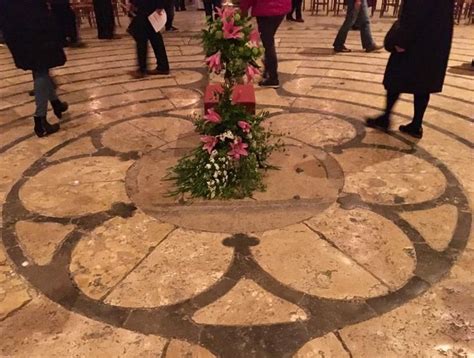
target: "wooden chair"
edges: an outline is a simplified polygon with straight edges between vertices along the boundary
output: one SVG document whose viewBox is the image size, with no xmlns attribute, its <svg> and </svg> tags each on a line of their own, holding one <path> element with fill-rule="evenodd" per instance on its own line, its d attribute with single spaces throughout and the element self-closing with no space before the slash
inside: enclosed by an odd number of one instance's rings
<svg viewBox="0 0 474 358">
<path fill-rule="evenodd" d="M 310 6 L 311 11 L 311 15 L 318 14 L 319 12 L 320 7 L 322 7 L 323 12 L 325 9 L 327 15 L 329 12 L 330 5 L 329 0 L 311 0 L 311 8 Z"/>
<path fill-rule="evenodd" d="M 335 16 L 338 16 L 340 11 L 344 10 L 345 6 L 345 1 L 343 0 L 334 0 L 333 7 L 332 11 L 333 11 Z"/>
<path fill-rule="evenodd" d="M 71 0 L 71 7 L 76 14 L 78 21 L 78 25 L 81 25 L 83 20 L 86 19 L 91 27 L 97 26 L 96 25 L 95 15 L 93 5 L 91 0 Z"/>
<path fill-rule="evenodd" d="M 380 17 L 382 17 L 389 11 L 390 7 L 393 7 L 393 16 L 397 17 L 400 9 L 400 0 L 382 0 L 382 3 L 380 13 Z"/>
<path fill-rule="evenodd" d="M 371 16 L 374 16 L 377 6 L 377 0 L 368 0 L 368 5 L 371 9 Z"/>
</svg>

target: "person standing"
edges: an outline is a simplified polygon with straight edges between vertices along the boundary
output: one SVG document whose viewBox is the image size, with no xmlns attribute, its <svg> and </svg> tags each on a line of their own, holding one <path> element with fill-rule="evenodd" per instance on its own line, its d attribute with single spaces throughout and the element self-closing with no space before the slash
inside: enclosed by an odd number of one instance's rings
<svg viewBox="0 0 474 358">
<path fill-rule="evenodd" d="M 77 27 L 76 19 L 76 15 L 71 8 L 69 0 L 50 0 L 51 11 L 55 18 L 57 23 L 63 40 L 64 46 L 77 47 L 82 47 L 85 45 L 79 41 Z"/>
<path fill-rule="evenodd" d="M 240 7 L 245 16 L 251 8 L 252 17 L 254 15 L 257 19 L 258 28 L 263 45 L 265 49 L 264 64 L 265 66 L 264 79 L 258 84 L 262 87 L 279 88 L 278 67 L 278 63 L 275 45 L 275 35 L 278 29 L 285 17 L 291 10 L 291 0 L 241 0 Z"/>
<path fill-rule="evenodd" d="M 291 12 L 287 15 L 287 20 L 290 21 L 294 21 L 298 22 L 303 23 L 304 21 L 302 17 L 302 4 L 303 0 L 292 0 L 292 8 Z M 296 17 L 294 19 L 293 15 L 294 13 Z"/>
<path fill-rule="evenodd" d="M 171 32 L 178 31 L 178 28 L 174 27 L 173 24 L 175 14 L 174 1 L 175 0 L 164 0 L 164 9 L 166 13 L 167 16 L 167 20 L 165 25 L 165 29 L 167 32 Z"/>
<path fill-rule="evenodd" d="M 374 41 L 372 35 L 367 0 L 346 0 L 347 7 L 346 18 L 338 33 L 333 45 L 335 52 L 352 52 L 345 45 L 348 33 L 352 28 L 355 25 L 360 32 L 362 45 L 366 52 L 371 52 L 379 50 L 383 47 L 377 46 Z"/>
<path fill-rule="evenodd" d="M 188 10 L 186 8 L 185 0 L 175 0 L 175 9 L 178 13 L 180 11 L 184 11 Z"/>
<path fill-rule="evenodd" d="M 115 24 L 114 19 L 114 12 L 113 7 L 112 0 L 93 0 L 94 11 L 96 18 L 98 33 L 98 39 L 113 39 L 114 37 Z"/>
<path fill-rule="evenodd" d="M 60 101 L 57 95 L 49 72 L 51 68 L 62 66 L 66 63 L 66 58 L 56 24 L 48 8 L 45 0 L 0 0 L 0 12 L 3 16 L 3 27 L 6 43 L 13 57 L 16 67 L 27 71 L 31 70 L 33 75 L 36 109 L 34 116 L 34 131 L 39 138 L 59 131 L 59 124 L 50 124 L 46 118 L 49 100 L 51 103 L 55 114 L 59 119 L 68 108 L 67 103 Z"/>
<path fill-rule="evenodd" d="M 405 0 L 401 12 L 399 23 L 387 35 L 385 45 L 391 53 L 387 66 L 383 83 L 387 92 L 387 101 L 385 111 L 380 117 L 367 119 L 367 126 L 385 130 L 389 129 L 391 112 L 401 93 L 414 94 L 414 116 L 411 123 L 399 127 L 400 131 L 417 138 L 423 137 L 422 121 L 430 99 L 430 94 L 442 92 L 452 41 L 454 22 L 454 0 Z"/>
<path fill-rule="evenodd" d="M 215 11 L 216 8 L 220 8 L 222 6 L 221 4 L 221 0 L 204 0 L 204 8 L 206 17 L 209 18 L 214 19 L 214 15 Z"/>
<path fill-rule="evenodd" d="M 136 46 L 138 65 L 139 69 L 131 74 L 136 78 L 141 78 L 147 75 L 166 75 L 170 72 L 168 59 L 164 42 L 161 33 L 155 31 L 148 18 L 153 12 L 158 11 L 160 14 L 164 12 L 165 0 L 131 0 L 131 12 L 135 14 L 130 25 L 129 30 L 136 42 Z M 147 68 L 148 41 L 150 41 L 152 47 L 157 61 L 157 65 L 156 70 L 148 71 Z"/>
</svg>

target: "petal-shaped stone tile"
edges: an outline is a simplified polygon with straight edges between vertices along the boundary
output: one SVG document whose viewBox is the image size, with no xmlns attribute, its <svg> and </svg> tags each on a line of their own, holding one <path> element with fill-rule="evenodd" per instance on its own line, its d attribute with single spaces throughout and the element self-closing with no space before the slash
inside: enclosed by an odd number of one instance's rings
<svg viewBox="0 0 474 358">
<path fill-rule="evenodd" d="M 71 312 L 48 300 L 40 297 L 34 300 L 13 316 L 2 322 L 0 326 L 0 333 L 2 340 L 0 347 L 0 357 L 49 357 L 53 358 L 66 357 L 91 357 L 150 358 L 160 357 L 166 344 L 166 340 L 160 336 L 152 335 L 146 335 L 115 327 L 82 316 Z"/>
<path fill-rule="evenodd" d="M 122 161 L 118 158 L 106 157 L 94 157 L 74 160 L 48 167 L 27 182 L 20 191 L 20 197 L 27 209 L 46 215 L 60 217 L 64 217 L 87 214 L 107 210 L 116 202 L 129 202 L 125 189 L 124 180 L 126 172 L 131 163 Z"/>
<path fill-rule="evenodd" d="M 21 246 L 25 251 L 27 256 L 31 258 L 37 265 L 46 265 L 50 262 L 56 250 L 68 234 L 74 229 L 74 225 L 63 225 L 55 223 L 38 223 L 25 221 L 21 221 L 16 224 L 17 235 Z"/>
<path fill-rule="evenodd" d="M 308 225 L 325 236 L 327 240 L 333 243 L 343 252 L 364 267 L 376 277 L 394 290 L 400 287 L 410 279 L 415 268 L 415 258 L 411 257 L 414 249 L 412 244 L 399 227 L 390 221 L 370 211 L 359 209 L 347 211 L 334 206 L 322 214 L 308 221 Z"/>
<path fill-rule="evenodd" d="M 196 71 L 184 70 L 174 71 L 173 75 L 175 78 L 178 85 L 185 85 L 193 83 L 200 81 L 203 77 L 204 76 L 200 73 Z M 200 59 L 200 55 L 198 58 Z"/>
<path fill-rule="evenodd" d="M 195 133 L 193 125 L 191 121 L 180 119 L 182 118 L 157 116 L 155 117 L 151 117 L 135 120 L 130 123 L 135 126 L 156 136 L 167 143 L 179 140 L 180 138 L 188 136 Z"/>
<path fill-rule="evenodd" d="M 187 342 L 178 340 L 172 340 L 169 345 L 163 358 L 214 358 L 216 357 L 207 350 L 200 346 L 191 344 Z"/>
<path fill-rule="evenodd" d="M 303 346 L 293 357 L 296 358 L 348 358 L 352 356 L 346 351 L 341 343 L 333 333 L 330 333 L 323 337 L 314 339 Z"/>
<path fill-rule="evenodd" d="M 362 142 L 364 143 L 377 145 L 384 146 L 389 146 L 403 150 L 408 150 L 412 148 L 412 146 L 407 144 L 396 138 L 384 132 L 376 130 L 368 130 Z"/>
<path fill-rule="evenodd" d="M 389 150 L 379 149 L 357 148 L 346 150 L 341 154 L 335 156 L 343 168 L 345 175 L 345 184 L 344 191 L 352 193 L 357 193 L 366 201 L 383 204 L 419 203 L 439 197 L 444 192 L 446 185 L 446 179 L 440 170 L 422 159 L 415 156 Z"/>
<path fill-rule="evenodd" d="M 431 209 L 420 211 L 405 212 L 401 213 L 402 218 L 403 218 L 413 225 L 416 230 L 419 231 L 429 245 L 436 250 L 441 251 L 446 249 L 453 238 L 453 234 L 456 227 L 458 215 L 457 208 L 451 205 L 442 205 L 442 206 Z"/>
<path fill-rule="evenodd" d="M 356 130 L 350 123 L 328 115 L 324 115 L 316 113 L 287 113 L 275 116 L 270 119 L 266 125 L 270 127 L 275 133 L 279 133 L 296 139 L 308 144 L 315 146 L 340 145 L 352 139 L 356 136 Z"/>
<path fill-rule="evenodd" d="M 118 218 L 111 219 L 96 229 L 80 241 L 73 253 L 70 269 L 76 283 L 83 292 L 92 298 L 99 299 L 105 295 L 116 285 L 173 230 L 173 226 L 159 223 L 152 218 L 137 212 L 133 217 L 128 219 Z"/>
<path fill-rule="evenodd" d="M 275 278 L 286 285 L 309 294 L 323 297 L 339 299 L 350 299 L 356 297 L 370 297 L 382 295 L 388 292 L 387 288 L 377 279 L 349 257 L 339 251 L 302 223 L 283 229 L 265 232 L 260 238 L 260 244 L 252 249 L 257 260 L 264 270 L 268 272 Z"/>
<path fill-rule="evenodd" d="M 307 316 L 304 310 L 293 304 L 271 294 L 258 285 L 254 281 L 247 279 L 242 279 L 226 294 L 218 300 L 196 312 L 192 319 L 197 323 L 213 325 L 244 326 L 274 324 L 307 320 Z"/>
<path fill-rule="evenodd" d="M 97 150 L 93 145 L 90 137 L 84 137 L 68 145 L 61 149 L 50 157 L 49 156 L 49 160 L 54 161 L 63 159 L 83 154 L 91 154 L 96 152 Z"/>
<path fill-rule="evenodd" d="M 118 285 L 107 298 L 106 302 L 115 305 L 131 307 L 154 307 L 173 304 L 190 298 L 202 292 L 218 281 L 224 274 L 231 262 L 233 255 L 232 249 L 223 245 L 222 241 L 227 237 L 223 234 L 187 231 L 178 228 L 165 240 Z"/>
</svg>

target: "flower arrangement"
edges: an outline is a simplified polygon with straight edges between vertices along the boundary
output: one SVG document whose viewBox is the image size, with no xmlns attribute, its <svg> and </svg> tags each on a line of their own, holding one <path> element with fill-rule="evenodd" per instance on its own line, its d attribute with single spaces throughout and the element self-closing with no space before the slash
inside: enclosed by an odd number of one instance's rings
<svg viewBox="0 0 474 358">
<path fill-rule="evenodd" d="M 192 196 L 210 199 L 219 198 L 225 199 L 249 197 L 256 190 L 264 191 L 265 187 L 263 183 L 263 171 L 272 167 L 267 162 L 273 150 L 281 146 L 280 142 L 271 140 L 274 135 L 262 126 L 262 122 L 268 117 L 268 113 L 252 114 L 243 106 L 233 103 L 232 96 L 236 84 L 243 81 L 251 82 L 260 72 L 257 62 L 263 53 L 259 46 L 260 42 L 258 33 L 252 26 L 248 18 L 243 18 L 238 10 L 231 8 L 223 8 L 218 11 L 219 18 L 214 22 L 209 20 L 208 29 L 203 31 L 202 38 L 207 57 L 206 62 L 210 72 L 218 74 L 224 72 L 225 82 L 222 86 L 222 90 L 215 94 L 218 99 L 216 106 L 207 110 L 203 116 L 195 118 L 196 131 L 200 137 L 201 145 L 179 160 L 176 166 L 171 169 L 168 179 L 175 181 L 177 189 L 170 194 L 177 195 L 188 193 Z"/>
</svg>

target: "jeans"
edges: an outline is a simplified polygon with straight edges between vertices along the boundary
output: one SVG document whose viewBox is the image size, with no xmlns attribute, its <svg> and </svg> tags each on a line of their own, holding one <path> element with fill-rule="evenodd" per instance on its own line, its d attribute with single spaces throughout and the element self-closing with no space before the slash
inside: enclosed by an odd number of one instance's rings
<svg viewBox="0 0 474 358">
<path fill-rule="evenodd" d="M 56 92 L 55 87 L 51 78 L 48 70 L 37 70 L 33 72 L 34 87 L 36 108 L 35 117 L 46 117 L 47 113 L 48 105 L 48 101 L 53 101 L 58 99 Z"/>
<path fill-rule="evenodd" d="M 221 7 L 221 0 L 204 0 L 204 5 L 206 17 L 212 17 L 214 12 L 214 9 L 218 7 Z"/>
<path fill-rule="evenodd" d="M 303 0 L 292 0 L 292 10 L 287 16 L 287 18 L 291 18 L 296 11 L 295 17 L 296 15 L 296 19 L 302 19 L 302 4 Z"/>
<path fill-rule="evenodd" d="M 169 64 L 165 46 L 161 33 L 156 33 L 154 29 L 146 17 L 142 19 L 134 19 L 139 22 L 136 26 L 140 28 L 136 32 L 134 37 L 136 42 L 137 54 L 139 70 L 144 73 L 147 71 L 147 63 L 148 41 L 150 41 L 152 47 L 157 61 L 157 69 L 165 71 L 169 71 Z"/>
<path fill-rule="evenodd" d="M 275 34 L 283 20 L 285 16 L 273 16 L 257 17 L 257 22 L 260 35 L 265 51 L 264 63 L 265 67 L 265 72 L 270 80 L 278 80 L 278 63 L 275 45 Z"/>
<path fill-rule="evenodd" d="M 336 48 L 342 48 L 344 45 L 349 31 L 351 30 L 352 26 L 356 25 L 360 30 L 362 45 L 364 49 L 369 49 L 374 47 L 375 45 L 371 32 L 370 25 L 369 13 L 368 9 L 367 0 L 362 0 L 361 6 L 358 11 L 355 7 L 355 0 L 348 0 L 347 5 L 347 12 L 345 20 L 343 24 L 338 33 L 333 45 L 335 49 Z"/>
</svg>

